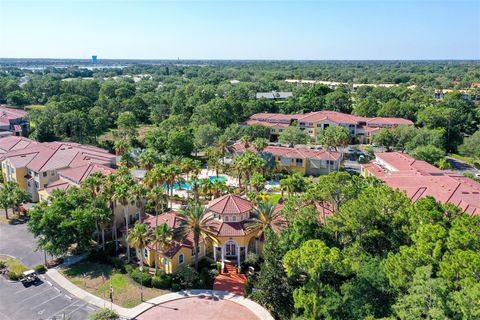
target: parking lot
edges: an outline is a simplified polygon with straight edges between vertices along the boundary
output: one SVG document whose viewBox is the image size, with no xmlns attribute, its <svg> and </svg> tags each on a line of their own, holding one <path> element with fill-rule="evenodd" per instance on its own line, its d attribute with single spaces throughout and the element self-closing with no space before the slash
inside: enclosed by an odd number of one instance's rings
<svg viewBox="0 0 480 320">
<path fill-rule="evenodd" d="M 25 287 L 19 282 L 11 282 L 0 276 L 0 320 L 15 320 L 19 319 L 38 320 L 56 319 L 83 320 L 88 319 L 88 314 L 95 310 L 95 308 L 82 301 L 74 298 L 57 287 L 45 276 L 41 276 L 40 281 L 32 286 Z"/>
</svg>

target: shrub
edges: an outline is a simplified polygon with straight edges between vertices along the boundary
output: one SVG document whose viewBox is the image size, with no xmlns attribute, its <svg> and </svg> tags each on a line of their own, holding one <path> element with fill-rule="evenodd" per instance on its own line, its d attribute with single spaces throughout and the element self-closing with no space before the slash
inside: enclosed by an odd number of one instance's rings
<svg viewBox="0 0 480 320">
<path fill-rule="evenodd" d="M 4 261 L 0 261 L 0 269 L 2 269 L 6 267 L 6 262 Z"/>
<path fill-rule="evenodd" d="M 149 273 L 144 271 L 140 271 L 140 269 L 134 269 L 130 274 L 133 280 L 140 284 L 141 284 L 144 286 L 150 287 L 152 284 L 152 278 Z"/>
<path fill-rule="evenodd" d="M 215 278 L 218 274 L 218 270 L 216 269 L 211 269 L 204 267 L 203 269 L 202 267 L 199 277 L 199 282 L 198 286 L 201 288 L 212 289 Z"/>
<path fill-rule="evenodd" d="M 20 275 L 12 271 L 9 271 L 7 274 L 8 279 L 14 281 L 18 281 L 20 279 Z"/>
<path fill-rule="evenodd" d="M 181 286 L 180 285 L 176 283 L 172 283 L 172 288 L 171 286 L 172 291 L 178 291 L 182 290 Z"/>
<path fill-rule="evenodd" d="M 94 312 L 90 315 L 90 320 L 115 320 L 119 319 L 119 315 L 114 311 L 107 308 L 102 308 L 104 309 L 100 309 Z"/>
<path fill-rule="evenodd" d="M 132 265 L 128 264 L 127 264 L 123 266 L 125 267 L 124 268 L 126 272 L 126 273 L 131 274 L 133 272 L 134 268 Z"/>
<path fill-rule="evenodd" d="M 244 287 L 244 290 L 245 296 L 249 296 L 252 293 L 253 289 L 253 281 L 252 277 L 248 277 Z"/>
<path fill-rule="evenodd" d="M 174 273 L 173 279 L 173 283 L 178 284 L 182 289 L 193 288 L 197 286 L 199 282 L 199 274 L 192 267 L 188 266 L 181 266 L 175 274 Z M 173 284 L 172 287 L 173 289 Z"/>
<path fill-rule="evenodd" d="M 161 274 L 153 277 L 152 278 L 152 286 L 159 289 L 170 289 L 172 285 L 172 276 L 164 273 Z"/>
<path fill-rule="evenodd" d="M 45 273 L 47 270 L 45 266 L 40 264 L 36 266 L 35 265 L 34 270 L 38 273 Z"/>
</svg>

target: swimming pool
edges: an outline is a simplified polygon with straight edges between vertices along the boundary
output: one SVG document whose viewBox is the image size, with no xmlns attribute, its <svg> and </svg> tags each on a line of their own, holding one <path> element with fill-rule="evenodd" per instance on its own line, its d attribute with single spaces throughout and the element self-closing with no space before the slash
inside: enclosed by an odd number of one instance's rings
<svg viewBox="0 0 480 320">
<path fill-rule="evenodd" d="M 173 185 L 173 189 L 176 190 L 181 189 L 186 190 L 190 190 L 191 188 L 191 184 L 189 183 L 183 182 L 179 184 L 177 183 Z M 217 176 L 219 177 L 213 176 L 209 176 L 210 182 L 213 183 L 216 181 L 227 181 L 227 178 L 223 176 Z M 169 187 L 166 185 L 164 185 L 164 189 L 166 189 Z"/>
</svg>

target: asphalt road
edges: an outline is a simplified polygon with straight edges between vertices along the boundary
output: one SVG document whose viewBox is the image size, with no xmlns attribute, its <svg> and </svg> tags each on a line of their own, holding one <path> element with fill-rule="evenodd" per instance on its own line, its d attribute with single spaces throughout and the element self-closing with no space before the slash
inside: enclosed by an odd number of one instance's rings
<svg viewBox="0 0 480 320">
<path fill-rule="evenodd" d="M 28 232 L 26 223 L 14 225 L 6 224 L 0 224 L 0 254 L 7 254 L 15 257 L 21 260 L 26 266 L 33 267 L 36 265 L 44 263 L 44 255 L 42 251 L 36 251 L 36 243 L 32 235 Z"/>
<path fill-rule="evenodd" d="M 73 297 L 46 277 L 48 276 L 41 275 L 41 281 L 37 284 L 25 288 L 21 282 L 12 282 L 0 275 L 0 320 L 47 320 L 58 320 L 62 319 L 75 320 L 85 320 L 89 318 L 88 314 L 96 308 L 78 299 Z M 36 243 L 32 235 L 28 232 L 26 224 L 8 225 L 10 224 L 0 224 L 0 254 L 7 254 L 16 257 L 29 267 L 33 267 L 44 262 L 44 254 L 40 251 L 36 251 Z"/>
<path fill-rule="evenodd" d="M 39 320 L 54 319 L 85 320 L 89 318 L 88 314 L 96 309 L 82 301 L 74 298 L 55 285 L 45 276 L 41 276 L 43 279 L 36 284 L 26 287 L 20 282 L 11 282 L 0 276 L 0 320 Z"/>
</svg>

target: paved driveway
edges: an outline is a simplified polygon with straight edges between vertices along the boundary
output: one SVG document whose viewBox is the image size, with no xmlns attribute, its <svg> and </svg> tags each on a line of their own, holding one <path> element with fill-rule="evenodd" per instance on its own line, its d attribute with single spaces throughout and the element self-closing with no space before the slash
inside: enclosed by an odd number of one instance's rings
<svg viewBox="0 0 480 320">
<path fill-rule="evenodd" d="M 74 298 L 56 286 L 45 276 L 41 276 L 43 279 L 38 284 L 25 287 L 19 282 L 11 282 L 0 276 L 0 320 L 10 320 L 23 319 L 34 320 L 57 319 L 84 320 L 89 318 L 88 314 L 95 310 L 95 308 L 80 300 Z"/>
<path fill-rule="evenodd" d="M 154 320 L 158 319 L 167 320 L 239 320 L 260 320 L 252 311 L 241 305 L 231 301 L 218 299 L 219 298 L 213 299 L 211 297 L 203 296 L 174 300 L 160 304 L 148 310 L 136 318 L 138 320 Z"/>
<path fill-rule="evenodd" d="M 33 267 L 36 265 L 44 263 L 44 255 L 42 251 L 36 251 L 37 246 L 33 237 L 27 229 L 27 223 L 14 225 L 6 224 L 0 224 L 0 254 L 7 254 L 15 257 L 21 260 L 26 266 Z"/>
</svg>

